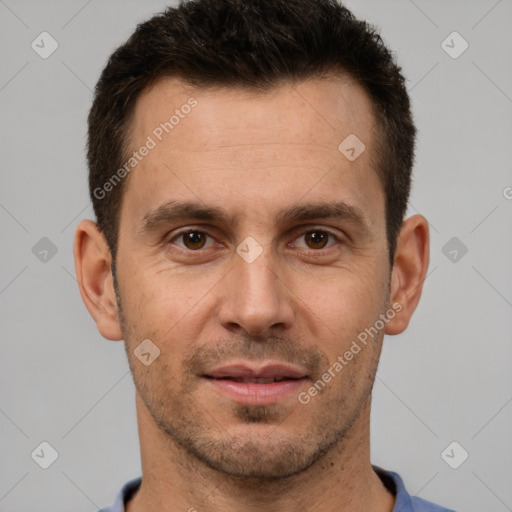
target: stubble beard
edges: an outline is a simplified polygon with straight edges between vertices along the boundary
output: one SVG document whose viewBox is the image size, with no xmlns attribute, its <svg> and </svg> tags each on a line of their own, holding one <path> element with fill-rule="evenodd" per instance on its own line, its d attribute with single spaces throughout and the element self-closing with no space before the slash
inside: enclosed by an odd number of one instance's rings
<svg viewBox="0 0 512 512">
<path fill-rule="evenodd" d="M 214 431 L 218 424 L 194 399 L 187 390 L 170 391 L 165 384 L 170 374 L 165 363 L 148 379 L 148 370 L 142 370 L 132 353 L 130 331 L 123 313 L 119 291 L 114 277 L 120 322 L 125 341 L 125 348 L 137 391 L 162 435 L 191 466 L 201 470 L 208 468 L 245 485 L 256 487 L 285 480 L 305 472 L 311 468 L 336 447 L 343 453 L 344 443 L 356 421 L 364 414 L 369 414 L 372 389 L 379 360 L 382 338 L 375 347 L 364 377 L 364 386 L 360 387 L 357 399 L 350 395 L 357 387 L 352 374 L 344 386 L 349 392 L 339 389 L 337 394 L 324 398 L 321 393 L 315 400 L 323 401 L 316 416 L 301 434 L 289 434 L 279 425 L 287 420 L 297 424 L 308 414 L 306 405 L 297 406 L 289 415 L 283 418 L 278 406 L 251 406 L 233 405 L 231 411 L 240 424 L 258 428 L 258 435 L 249 436 L 245 433 L 230 433 L 221 427 Z"/>
</svg>

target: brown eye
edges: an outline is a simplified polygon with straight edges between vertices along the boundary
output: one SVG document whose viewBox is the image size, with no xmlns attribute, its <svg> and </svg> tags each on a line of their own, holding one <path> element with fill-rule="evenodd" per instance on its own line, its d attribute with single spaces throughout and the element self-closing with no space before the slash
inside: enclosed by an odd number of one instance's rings
<svg viewBox="0 0 512 512">
<path fill-rule="evenodd" d="M 326 245 L 328 241 L 329 237 L 329 233 L 320 231 L 314 231 L 304 234 L 305 241 L 309 248 L 314 249 L 323 249 Z"/>
<path fill-rule="evenodd" d="M 184 245 L 187 249 L 194 250 L 202 249 L 206 243 L 206 239 L 207 235 L 199 231 L 190 231 L 179 235 L 178 240 L 180 237 Z"/>
</svg>

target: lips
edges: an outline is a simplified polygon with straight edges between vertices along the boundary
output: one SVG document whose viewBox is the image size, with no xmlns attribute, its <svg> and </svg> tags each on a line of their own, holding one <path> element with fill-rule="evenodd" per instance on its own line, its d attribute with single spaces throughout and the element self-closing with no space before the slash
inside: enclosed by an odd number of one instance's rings
<svg viewBox="0 0 512 512">
<path fill-rule="evenodd" d="M 275 382 L 280 382 L 284 380 L 288 380 L 288 377 L 274 377 L 266 378 L 262 377 L 258 378 L 246 377 L 220 377 L 223 379 L 231 380 L 235 382 L 250 383 L 267 384 Z"/>
<path fill-rule="evenodd" d="M 269 363 L 259 366 L 247 364 L 238 364 L 220 367 L 209 370 L 202 376 L 210 386 L 223 395 L 241 404 L 248 405 L 268 405 L 281 401 L 293 393 L 297 393 L 307 380 L 308 376 L 302 369 L 289 365 L 277 363 Z"/>
<path fill-rule="evenodd" d="M 280 364 L 267 364 L 263 366 L 257 367 L 241 364 L 217 368 L 207 372 L 204 376 L 215 379 L 230 379 L 235 381 L 268 383 L 290 379 L 300 379 L 306 377 L 306 373 L 300 369 L 292 366 Z"/>
</svg>

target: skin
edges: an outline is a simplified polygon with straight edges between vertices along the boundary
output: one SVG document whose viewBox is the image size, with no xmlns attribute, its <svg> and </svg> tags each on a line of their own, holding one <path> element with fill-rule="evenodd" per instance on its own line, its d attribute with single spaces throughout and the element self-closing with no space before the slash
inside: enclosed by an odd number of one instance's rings
<svg viewBox="0 0 512 512">
<path fill-rule="evenodd" d="M 231 88 L 195 89 L 176 79 L 164 79 L 143 93 L 136 105 L 130 138 L 134 151 L 173 111 L 193 96 L 199 104 L 130 173 L 122 204 L 117 260 L 118 303 L 110 270 L 111 256 L 103 235 L 92 221 L 84 220 L 76 227 L 75 262 L 81 295 L 101 334 L 109 340 L 124 340 L 135 384 L 143 477 L 141 488 L 127 506 L 128 512 L 194 510 L 201 511 L 392 511 L 394 498 L 371 468 L 369 442 L 371 393 L 384 335 L 404 332 L 419 301 L 429 261 L 428 222 L 419 214 L 404 221 L 392 269 L 388 261 L 383 187 L 375 171 L 375 125 L 369 98 L 355 81 L 341 76 L 318 78 L 298 84 L 282 84 L 265 93 Z M 239 361 L 275 361 L 303 365 L 309 378 L 300 391 L 306 391 L 348 349 L 359 333 L 371 326 L 397 302 L 402 310 L 305 406 L 293 394 L 268 407 L 241 406 L 220 393 L 199 376 L 212 366 Z M 233 218 L 228 222 L 190 218 L 171 220 L 149 232 L 142 229 L 144 216 L 170 200 L 189 201 L 224 208 Z M 366 229 L 347 219 L 327 218 L 280 221 L 277 214 L 299 204 L 343 201 L 362 210 Z M 353 163 L 340 153 L 337 146 L 352 132 L 367 148 Z M 147 367 L 133 353 L 142 340 L 150 338 L 161 354 Z M 260 256 L 249 264 L 235 250 L 250 235 L 263 248 Z M 191 243 L 176 234 L 185 227 L 206 233 Z M 316 229 L 315 239 L 306 234 Z"/>
</svg>

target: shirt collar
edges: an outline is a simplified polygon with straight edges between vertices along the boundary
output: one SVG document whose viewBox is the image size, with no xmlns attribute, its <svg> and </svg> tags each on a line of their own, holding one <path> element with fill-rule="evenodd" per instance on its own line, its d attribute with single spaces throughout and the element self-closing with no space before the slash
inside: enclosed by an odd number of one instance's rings
<svg viewBox="0 0 512 512">
<path fill-rule="evenodd" d="M 394 472 L 385 470 L 373 464 L 373 468 L 385 486 L 395 497 L 395 505 L 392 512 L 406 512 L 414 509 L 411 497 L 405 488 L 404 483 L 400 475 Z M 125 512 L 125 505 L 133 496 L 138 490 L 141 484 L 141 476 L 126 483 L 118 494 L 112 507 L 102 512 Z"/>
</svg>

